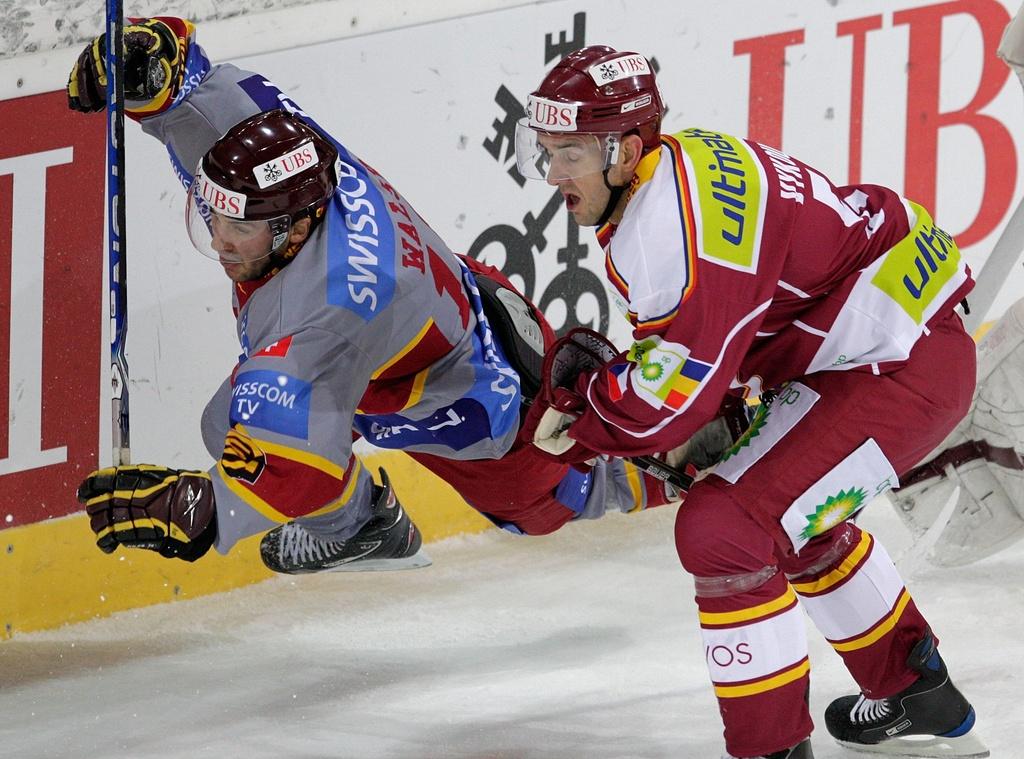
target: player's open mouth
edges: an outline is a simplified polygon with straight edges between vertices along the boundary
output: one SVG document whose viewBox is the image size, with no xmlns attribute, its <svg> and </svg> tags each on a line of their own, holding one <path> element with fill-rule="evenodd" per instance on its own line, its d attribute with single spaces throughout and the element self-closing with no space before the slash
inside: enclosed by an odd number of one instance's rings
<svg viewBox="0 0 1024 759">
<path fill-rule="evenodd" d="M 563 193 L 566 206 L 569 211 L 573 211 L 580 201 L 580 197 L 572 193 Z"/>
</svg>

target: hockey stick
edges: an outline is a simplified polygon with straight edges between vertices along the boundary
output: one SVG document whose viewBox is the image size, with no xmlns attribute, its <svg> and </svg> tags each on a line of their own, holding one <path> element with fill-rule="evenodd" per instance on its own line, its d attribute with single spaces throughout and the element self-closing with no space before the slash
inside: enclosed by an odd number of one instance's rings
<svg viewBox="0 0 1024 759">
<path fill-rule="evenodd" d="M 123 6 L 121 0 L 106 0 L 107 139 L 107 197 L 108 221 L 107 252 L 109 277 L 110 343 L 112 393 L 112 440 L 113 466 L 130 464 L 128 369 L 125 353 L 127 326 L 127 299 L 125 231 L 124 118 Z"/>
<path fill-rule="evenodd" d="M 968 300 L 972 307 L 971 312 L 964 319 L 965 327 L 970 334 L 974 334 L 983 321 L 1024 249 L 1024 199 L 1018 205 L 976 278 L 976 284 Z M 1006 28 L 996 54 L 1014 71 L 1024 84 L 1024 6 L 1022 6 Z"/>
<path fill-rule="evenodd" d="M 650 455 L 627 457 L 625 460 L 633 464 L 643 471 L 661 481 L 669 483 L 681 491 L 688 492 L 694 481 L 694 477 Z"/>
</svg>

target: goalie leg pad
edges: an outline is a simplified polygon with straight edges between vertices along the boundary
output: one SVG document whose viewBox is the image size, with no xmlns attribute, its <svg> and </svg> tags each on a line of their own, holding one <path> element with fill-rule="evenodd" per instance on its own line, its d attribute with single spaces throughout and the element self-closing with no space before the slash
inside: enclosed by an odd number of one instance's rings
<svg viewBox="0 0 1024 759">
<path fill-rule="evenodd" d="M 942 529 L 928 560 L 942 566 L 961 566 L 995 553 L 1024 536 L 1024 414 L 1024 298 L 1013 305 L 981 341 L 978 347 L 978 385 L 969 413 L 939 447 L 925 461 L 902 477 L 904 486 L 892 496 L 897 513 L 917 538 L 933 527 L 955 490 L 957 500 L 947 524 Z"/>
<path fill-rule="evenodd" d="M 1024 537 L 1024 517 L 1020 505 L 1024 496 L 1024 469 L 1004 467 L 980 456 L 955 466 L 949 463 L 943 475 L 924 478 L 900 489 L 892 497 L 897 512 L 914 535 L 919 538 L 934 524 L 952 496 L 957 500 L 947 521 L 927 558 L 934 564 L 947 567 L 963 566 L 994 554 Z"/>
</svg>

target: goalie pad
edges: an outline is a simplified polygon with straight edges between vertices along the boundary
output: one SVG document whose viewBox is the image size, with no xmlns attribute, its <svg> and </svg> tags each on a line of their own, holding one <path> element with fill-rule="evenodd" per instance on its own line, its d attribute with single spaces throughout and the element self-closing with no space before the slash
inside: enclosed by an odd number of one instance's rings
<svg viewBox="0 0 1024 759">
<path fill-rule="evenodd" d="M 1024 14 L 1019 10 L 1005 29 L 996 53 L 1017 75 L 1024 85 Z"/>
<path fill-rule="evenodd" d="M 978 383 L 969 413 L 935 451 L 903 477 L 903 486 L 891 495 L 897 512 L 916 538 L 920 538 L 930 529 L 942 529 L 927 559 L 940 566 L 962 566 L 993 554 L 1024 537 L 1024 405 L 1024 299 L 1014 304 L 978 344 Z M 956 499 L 948 522 L 943 528 L 935 524 L 952 497 Z"/>
</svg>

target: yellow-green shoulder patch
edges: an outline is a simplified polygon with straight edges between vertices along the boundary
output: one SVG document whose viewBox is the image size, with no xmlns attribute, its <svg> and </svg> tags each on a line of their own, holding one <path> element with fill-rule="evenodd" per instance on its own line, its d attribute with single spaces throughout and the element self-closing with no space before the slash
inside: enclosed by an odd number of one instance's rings
<svg viewBox="0 0 1024 759">
<path fill-rule="evenodd" d="M 762 166 L 741 139 L 720 133 L 691 127 L 674 135 L 693 165 L 695 187 L 699 203 L 698 215 L 701 233 L 700 256 L 737 270 L 753 272 L 757 270 L 765 203 L 765 186 Z"/>
<path fill-rule="evenodd" d="M 917 222 L 909 234 L 889 250 L 871 282 L 900 306 L 917 324 L 921 324 L 925 312 L 946 283 L 959 272 L 961 254 L 953 238 L 935 225 L 932 218 L 924 208 L 914 202 L 909 202 L 917 217 Z"/>
</svg>

